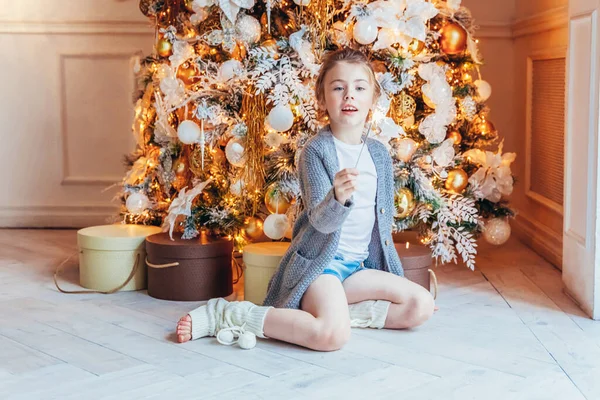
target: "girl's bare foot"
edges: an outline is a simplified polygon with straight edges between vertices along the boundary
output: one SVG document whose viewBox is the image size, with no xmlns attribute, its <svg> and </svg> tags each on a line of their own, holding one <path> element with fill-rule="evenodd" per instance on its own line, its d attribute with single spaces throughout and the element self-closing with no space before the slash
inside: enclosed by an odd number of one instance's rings
<svg viewBox="0 0 600 400">
<path fill-rule="evenodd" d="M 183 343 L 191 340 L 191 318 L 189 314 L 182 317 L 179 321 L 177 325 L 177 331 L 176 329 L 177 338 L 179 343 Z"/>
</svg>

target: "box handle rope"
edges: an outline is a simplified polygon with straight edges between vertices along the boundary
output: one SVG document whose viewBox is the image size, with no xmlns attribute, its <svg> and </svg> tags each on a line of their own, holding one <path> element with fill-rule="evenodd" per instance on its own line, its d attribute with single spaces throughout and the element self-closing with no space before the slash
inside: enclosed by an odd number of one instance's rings
<svg viewBox="0 0 600 400">
<path fill-rule="evenodd" d="M 431 278 L 433 279 L 434 292 L 433 296 L 434 300 L 437 298 L 438 288 L 438 283 L 437 278 L 433 270 L 432 269 L 428 269 L 429 273 L 431 274 Z"/>
<path fill-rule="evenodd" d="M 139 267 L 140 253 L 136 253 L 136 259 L 134 265 L 130 274 L 124 283 L 113 289 L 108 291 L 90 290 L 76 290 L 72 291 L 61 288 L 58 283 L 57 277 L 61 272 L 64 265 L 74 256 L 79 253 L 74 253 L 65 259 L 62 263 L 58 265 L 55 271 L 53 276 L 55 285 L 60 292 L 70 294 L 100 293 L 103 294 L 112 294 L 120 290 L 128 284 L 133 278 L 137 272 Z"/>
<path fill-rule="evenodd" d="M 146 265 L 147 265 L 152 268 L 171 268 L 169 267 L 179 266 L 179 263 L 177 262 L 162 264 L 154 264 L 149 262 L 147 256 L 145 260 Z"/>
<path fill-rule="evenodd" d="M 147 256 L 145 262 L 149 267 L 154 268 L 168 268 L 173 267 L 181 265 L 177 262 L 162 264 L 154 264 L 149 262 Z M 242 268 L 232 254 L 232 262 L 236 269 L 237 275 L 236 279 L 231 283 L 235 284 L 238 283 L 243 273 L 243 269 Z"/>
</svg>

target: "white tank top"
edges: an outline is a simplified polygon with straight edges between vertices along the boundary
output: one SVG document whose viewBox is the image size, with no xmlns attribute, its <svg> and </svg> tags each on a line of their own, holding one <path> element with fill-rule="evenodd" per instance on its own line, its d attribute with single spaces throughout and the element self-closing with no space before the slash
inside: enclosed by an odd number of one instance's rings
<svg viewBox="0 0 600 400">
<path fill-rule="evenodd" d="M 353 195 L 354 206 L 342 226 L 340 240 L 337 253 L 342 255 L 344 259 L 362 261 L 368 257 L 368 250 L 375 221 L 375 212 L 377 184 L 377 171 L 367 146 L 361 151 L 363 144 L 347 144 L 333 137 L 338 158 L 340 170 L 347 168 L 354 168 L 360 153 L 360 159 L 357 166 L 359 173 L 356 190 Z"/>
</svg>

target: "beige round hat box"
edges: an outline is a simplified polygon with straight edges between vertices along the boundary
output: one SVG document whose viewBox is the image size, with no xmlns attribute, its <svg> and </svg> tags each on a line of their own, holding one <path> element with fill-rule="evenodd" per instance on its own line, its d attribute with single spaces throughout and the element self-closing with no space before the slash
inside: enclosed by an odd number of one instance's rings
<svg viewBox="0 0 600 400">
<path fill-rule="evenodd" d="M 146 236 L 161 232 L 160 227 L 128 224 L 114 224 L 89 227 L 79 230 L 77 234 L 79 253 L 80 285 L 89 289 L 108 292 L 117 288 L 127 280 L 138 259 L 137 271 L 130 281 L 120 290 L 127 291 L 146 289 L 145 242 Z"/>
<path fill-rule="evenodd" d="M 285 254 L 290 244 L 289 242 L 261 242 L 247 245 L 243 250 L 243 259 L 245 267 L 244 278 L 244 299 L 252 302 L 256 304 L 262 304 L 266 296 L 268 284 L 271 278 L 275 272 L 282 258 Z"/>
</svg>

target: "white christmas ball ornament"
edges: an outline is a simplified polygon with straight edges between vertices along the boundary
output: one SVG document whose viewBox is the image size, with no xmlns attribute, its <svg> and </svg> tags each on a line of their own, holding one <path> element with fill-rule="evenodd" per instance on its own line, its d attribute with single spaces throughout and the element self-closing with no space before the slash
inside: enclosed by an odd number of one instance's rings
<svg viewBox="0 0 600 400">
<path fill-rule="evenodd" d="M 494 245 L 501 245 L 505 243 L 510 237 L 511 233 L 511 228 L 506 218 L 494 218 L 485 222 L 484 228 L 483 235 L 487 242 Z"/>
<path fill-rule="evenodd" d="M 235 59 L 231 59 L 226 61 L 219 67 L 218 74 L 218 78 L 221 82 L 225 82 L 231 79 L 235 76 L 241 73 L 243 66 L 240 61 Z"/>
<path fill-rule="evenodd" d="M 245 149 L 243 145 L 238 141 L 232 138 L 227 144 L 225 150 L 226 157 L 229 162 L 236 167 L 241 167 L 244 165 L 245 161 L 244 153 Z"/>
<path fill-rule="evenodd" d="M 249 44 L 257 43 L 260 39 L 261 35 L 261 26 L 259 21 L 255 18 L 249 15 L 245 14 L 239 17 L 237 21 L 235 26 L 236 30 L 236 36 L 241 40 Z"/>
<path fill-rule="evenodd" d="M 302 6 L 308 6 L 306 5 L 310 4 L 311 0 L 293 0 L 295 4 Z"/>
<path fill-rule="evenodd" d="M 130 194 L 126 200 L 126 207 L 130 213 L 137 214 L 141 213 L 143 211 L 147 208 L 149 204 L 149 200 L 147 196 L 142 193 L 137 192 Z"/>
<path fill-rule="evenodd" d="M 254 348 L 256 345 L 256 337 L 253 333 L 249 332 L 244 332 L 239 336 L 238 341 L 238 345 L 243 349 L 248 350 Z"/>
<path fill-rule="evenodd" d="M 415 152 L 418 146 L 417 142 L 412 139 L 408 138 L 403 138 L 399 140 L 396 153 L 398 159 L 404 162 L 408 162 L 411 158 Z"/>
<path fill-rule="evenodd" d="M 369 44 L 374 42 L 377 38 L 378 33 L 377 24 L 374 18 L 368 17 L 358 21 L 353 28 L 353 36 L 356 42 L 365 45 Z"/>
<path fill-rule="evenodd" d="M 282 238 L 288 228 L 289 224 L 288 217 L 284 214 L 271 214 L 264 220 L 263 227 L 263 231 L 266 236 L 274 240 L 278 240 Z"/>
<path fill-rule="evenodd" d="M 288 130 L 292 127 L 294 120 L 294 116 L 291 110 L 288 106 L 278 105 L 272 109 L 269 113 L 267 118 L 268 122 L 272 129 L 279 132 L 284 132 Z"/>
<path fill-rule="evenodd" d="M 190 120 L 185 120 L 179 124 L 177 132 L 178 137 L 181 142 L 185 144 L 194 144 L 199 140 L 201 133 L 200 127 L 194 122 Z"/>
<path fill-rule="evenodd" d="M 490 97 L 492 93 L 492 89 L 490 84 L 486 81 L 482 80 L 476 80 L 474 83 L 477 89 L 478 94 L 477 98 L 480 102 L 484 102 L 488 100 Z"/>
</svg>

